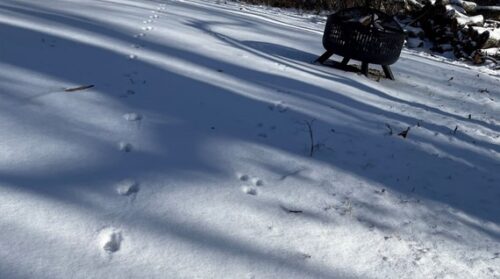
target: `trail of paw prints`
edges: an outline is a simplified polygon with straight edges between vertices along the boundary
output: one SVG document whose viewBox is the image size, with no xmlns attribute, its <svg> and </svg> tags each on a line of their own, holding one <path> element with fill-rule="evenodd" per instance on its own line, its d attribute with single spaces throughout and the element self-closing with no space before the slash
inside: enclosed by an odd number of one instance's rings
<svg viewBox="0 0 500 279">
<path fill-rule="evenodd" d="M 147 82 L 145 78 L 141 76 L 138 72 L 134 71 L 128 73 L 126 73 L 122 75 L 124 78 L 128 88 L 121 94 L 118 96 L 122 98 L 127 98 L 137 94 L 136 93 L 146 86 L 147 86 Z M 136 58 L 134 55 L 134 59 Z"/>
<path fill-rule="evenodd" d="M 142 85 L 146 84 L 146 80 L 140 76 L 138 72 L 134 71 L 132 72 L 131 72 L 123 74 L 123 78 L 124 77 L 128 80 L 129 84 L 133 86 L 138 85 Z"/>
<path fill-rule="evenodd" d="M 139 39 L 146 37 L 146 33 L 153 30 L 155 28 L 151 25 L 154 23 L 155 19 L 159 19 L 159 15 L 155 13 L 157 12 L 155 11 L 150 11 L 154 14 L 147 17 L 149 18 L 143 20 L 142 23 L 146 26 L 142 26 L 140 32 L 133 35 L 134 38 Z M 131 48 L 135 49 L 139 49 L 142 48 L 142 45 L 136 43 L 131 45 Z M 135 60 L 138 56 L 135 54 L 131 54 L 127 57 L 131 60 Z"/>
<path fill-rule="evenodd" d="M 133 35 L 133 37 L 139 39 L 147 36 L 145 32 L 153 30 L 153 27 L 151 26 L 145 26 L 141 28 L 142 31 L 144 31 Z M 133 43 L 135 44 L 131 44 L 130 47 L 135 50 L 139 50 L 140 49 L 144 46 L 138 43 Z M 129 54 L 128 57 L 129 60 L 133 60 L 137 59 L 137 55 L 133 53 L 131 54 Z M 147 22 L 149 21 L 145 21 L 143 22 Z"/>
<path fill-rule="evenodd" d="M 166 4 L 162 3 L 161 3 L 157 9 L 162 11 L 165 10 L 166 10 Z"/>
<path fill-rule="evenodd" d="M 288 107 L 285 102 L 281 101 L 279 101 L 269 105 L 268 108 L 272 111 L 276 111 L 280 113 L 285 113 L 288 109 Z"/>
<path fill-rule="evenodd" d="M 137 129 L 141 129 L 141 124 L 143 117 L 141 114 L 133 112 L 129 113 L 127 113 L 123 115 L 124 120 L 125 120 L 131 123 L 136 123 L 137 127 Z M 117 149 L 122 152 L 125 153 L 129 153 L 133 151 L 134 150 L 134 146 L 130 143 L 126 141 L 119 141 L 117 144 Z"/>
<path fill-rule="evenodd" d="M 108 226 L 101 230 L 98 235 L 98 241 L 101 251 L 110 257 L 121 249 L 124 238 L 122 231 L 113 226 Z M 115 193 L 119 196 L 128 198 L 128 207 L 132 206 L 135 199 L 140 189 L 140 184 L 134 179 L 129 178 L 118 182 L 115 186 Z M 136 38 L 142 38 L 146 36 L 146 32 L 152 31 L 154 20 L 160 18 L 156 11 L 152 11 L 153 14 L 143 21 L 144 26 L 141 27 L 141 32 L 133 35 Z M 134 71 L 123 75 L 132 87 L 146 84 L 146 80 L 140 78 L 138 72 Z M 143 118 L 141 114 L 134 112 L 129 112 L 122 115 L 124 120 L 132 123 L 136 123 L 140 124 Z M 133 145 L 126 141 L 119 141 L 117 144 L 117 149 L 124 153 L 130 153 L 133 149 Z M 120 223 L 127 214 L 128 208 L 122 209 L 121 212 L 115 219 L 115 223 Z M 128 88 L 122 97 L 127 97 L 136 94 L 136 88 L 132 89 Z M 137 55 L 134 51 L 127 55 L 127 59 L 132 60 L 138 59 Z M 133 50 L 137 50 L 142 48 L 142 44 L 137 43 L 129 45 Z M 160 4 L 157 10 L 164 10 L 166 5 Z"/>
<path fill-rule="evenodd" d="M 159 19 L 158 11 L 162 11 L 166 9 L 165 4 L 159 4 L 159 6 L 155 9 L 157 10 L 151 10 L 151 14 L 145 19 L 141 21 L 145 25 L 141 27 L 141 31 L 140 32 L 133 35 L 134 38 L 139 39 L 146 37 L 146 33 L 151 31 L 154 30 L 153 24 L 155 23 L 155 20 Z M 137 55 L 133 53 L 132 53 L 128 55 L 128 60 L 133 60 L 137 59 Z M 135 49 L 139 49 L 143 47 L 142 45 L 136 43 L 131 45 L 131 48 Z"/>
<path fill-rule="evenodd" d="M 146 37 L 147 32 L 154 30 L 153 23 L 154 25 L 155 20 L 159 19 L 158 11 L 162 11 L 166 9 L 164 4 L 159 4 L 159 5 L 156 10 L 151 10 L 152 15 L 150 15 L 145 19 L 141 22 L 145 25 L 141 27 L 141 31 L 140 32 L 133 35 L 134 38 L 139 39 Z M 136 43 L 131 45 L 131 48 L 136 49 L 140 49 L 144 46 L 141 45 Z M 137 55 L 133 53 L 128 55 L 128 60 L 133 60 L 137 59 Z"/>
<path fill-rule="evenodd" d="M 101 251 L 111 260 L 112 254 L 119 252 L 122 246 L 122 243 L 124 239 L 122 230 L 113 225 L 109 225 L 98 231 L 98 244 Z M 123 180 L 119 182 L 115 185 L 115 190 L 116 194 L 120 196 L 129 198 L 127 202 L 128 207 L 132 206 L 135 199 L 140 189 L 140 184 L 136 180 L 128 178 Z M 127 207 L 126 210 L 122 210 L 117 215 L 112 222 L 112 224 L 123 223 L 127 215 Z"/>
<path fill-rule="evenodd" d="M 160 18 L 159 17 L 154 10 L 153 12 L 156 14 L 151 15 L 146 19 L 141 22 L 146 25 L 140 28 L 141 30 L 142 31 L 136 34 L 132 36 L 135 38 L 141 38 L 146 37 L 146 32 L 153 30 L 153 26 L 150 24 L 154 23 L 154 19 Z"/>
<path fill-rule="evenodd" d="M 139 38 L 144 37 L 147 35 L 145 33 L 141 32 L 136 34 L 135 33 L 134 38 Z"/>
<path fill-rule="evenodd" d="M 265 139 L 269 137 L 269 132 L 273 132 L 277 130 L 277 126 L 275 125 L 265 125 L 264 123 L 260 122 L 256 124 L 258 125 L 257 126 L 259 130 L 259 131 L 257 135 L 259 137 Z"/>
<path fill-rule="evenodd" d="M 260 189 L 259 191 L 258 187 L 264 186 L 264 181 L 261 179 L 257 177 L 250 177 L 249 175 L 245 174 L 237 174 L 239 180 L 245 183 L 246 184 L 241 187 L 242 192 L 246 194 L 255 196 L 259 194 Z"/>
</svg>

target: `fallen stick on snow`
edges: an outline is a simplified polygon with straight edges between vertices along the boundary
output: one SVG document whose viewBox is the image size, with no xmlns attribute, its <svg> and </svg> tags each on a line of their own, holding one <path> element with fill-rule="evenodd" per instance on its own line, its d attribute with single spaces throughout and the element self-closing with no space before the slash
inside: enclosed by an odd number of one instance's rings
<svg viewBox="0 0 500 279">
<path fill-rule="evenodd" d="M 82 86 L 70 88 L 65 89 L 64 91 L 67 92 L 72 92 L 79 91 L 87 89 L 94 87 L 94 85 L 84 85 Z"/>
<path fill-rule="evenodd" d="M 301 210 L 294 209 L 290 209 L 282 205 L 280 205 L 281 209 L 288 213 L 297 214 L 303 213 L 303 211 Z"/>
</svg>

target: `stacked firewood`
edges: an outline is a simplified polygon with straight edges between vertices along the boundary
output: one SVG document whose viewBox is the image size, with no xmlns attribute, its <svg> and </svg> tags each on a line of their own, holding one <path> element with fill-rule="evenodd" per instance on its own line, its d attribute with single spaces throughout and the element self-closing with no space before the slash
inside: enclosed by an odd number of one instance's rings
<svg viewBox="0 0 500 279">
<path fill-rule="evenodd" d="M 406 27 L 407 32 L 409 36 L 408 43 L 408 47 L 421 47 L 424 43 L 424 39 L 429 39 L 433 44 L 431 50 L 442 53 L 447 52 L 453 53 L 456 58 L 465 59 L 469 60 L 476 64 L 480 64 L 487 63 L 492 64 L 494 69 L 500 69 L 500 5 L 491 5 L 487 6 L 479 5 L 477 1 L 451 0 L 405 0 L 406 6 L 406 10 L 412 14 L 412 19 L 408 20 Z"/>
</svg>

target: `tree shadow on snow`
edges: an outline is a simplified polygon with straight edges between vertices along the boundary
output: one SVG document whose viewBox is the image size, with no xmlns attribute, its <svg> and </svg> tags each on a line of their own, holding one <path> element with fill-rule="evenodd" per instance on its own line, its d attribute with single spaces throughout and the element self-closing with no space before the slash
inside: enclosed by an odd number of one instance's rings
<svg viewBox="0 0 500 279">
<path fill-rule="evenodd" d="M 220 139 L 235 142 L 250 143 L 302 157 L 308 157 L 303 147 L 309 145 L 307 132 L 281 131 L 261 137 L 254 129 L 260 123 L 275 122 L 278 129 L 294 121 L 300 124 L 315 118 L 314 133 L 334 152 L 322 152 L 320 148 L 310 160 L 327 164 L 342 172 L 349 173 L 405 197 L 417 198 L 432 203 L 444 204 L 494 224 L 500 224 L 500 209 L 493 204 L 498 192 L 495 186 L 499 161 L 470 150 L 417 134 L 406 139 L 386 134 L 385 125 L 380 119 L 415 126 L 421 119 L 384 109 L 353 96 L 348 96 L 333 86 L 329 88 L 289 76 L 268 73 L 199 54 L 195 51 L 144 40 L 139 43 L 157 56 L 159 64 L 137 60 L 129 61 L 123 53 L 90 42 L 86 44 L 61 36 L 12 25 L 0 25 L 0 34 L 18 34 L 12 39 L 41 38 L 30 42 L 46 49 L 47 57 L 41 57 L 36 53 L 23 52 L 23 56 L 0 56 L 1 66 L 27 70 L 63 81 L 68 84 L 95 84 L 97 94 L 112 99 L 118 112 L 138 111 L 148 116 L 141 131 L 134 127 L 132 131 L 144 134 L 154 148 L 142 148 L 139 140 L 130 155 L 117 152 L 116 140 L 104 129 L 95 135 L 87 131 L 102 128 L 88 123 L 84 119 L 66 118 L 65 111 L 50 114 L 33 112 L 39 107 L 45 112 L 48 104 L 41 99 L 31 104 L 7 108 L 3 106 L 1 114 L 17 121 L 27 130 L 64 142 L 73 142 L 84 150 L 98 154 L 88 163 L 71 167 L 71 160 L 51 171 L 49 162 L 41 162 L 37 172 L 19 166 L 0 171 L 0 181 L 4 187 L 64 202 L 78 208 L 89 208 L 97 213 L 103 208 L 81 193 L 87 192 L 112 199 L 114 193 L 109 184 L 124 177 L 146 177 L 151 174 L 169 174 L 181 180 L 193 179 L 197 174 L 224 177 L 231 176 L 224 166 L 214 164 L 214 155 L 205 149 L 207 142 Z M 214 30 L 211 22 L 192 20 L 186 24 L 242 51 L 316 77 L 346 88 L 361 91 L 368 96 L 432 112 L 438 116 L 454 118 L 451 114 L 427 105 L 392 96 L 345 73 L 308 64 L 316 55 L 287 46 L 266 42 L 237 40 Z M 302 263 L 291 265 L 277 252 L 270 253 L 215 230 L 211 231 L 193 224 L 189 225 L 165 216 L 137 213 L 138 217 L 148 220 L 141 229 L 157 235 L 167 234 L 239 257 L 246 257 L 307 275 L 326 278 L 337 272 L 326 267 L 313 269 Z M 25 15 L 72 27 L 72 31 L 81 30 L 129 45 L 137 44 L 139 40 L 101 22 L 85 20 L 74 16 L 67 16 L 14 5 L 0 5 L 0 11 Z M 265 90 L 267 95 L 257 96 L 244 95 L 244 90 L 179 73 L 167 67 L 170 56 L 193 64 L 214 77 L 245 82 Z M 480 149 L 499 151 L 499 146 L 462 134 L 453 138 L 454 141 L 475 142 Z M 305 108 L 292 107 L 281 113 L 271 109 L 275 102 L 288 96 Z M 425 130 L 448 136 L 449 127 L 425 122 Z M 255 162 L 280 177 L 284 175 L 281 166 L 263 162 Z M 421 149 L 414 143 L 424 143 L 450 155 L 443 157 Z M 498 232 L 470 224 L 473 228 L 500 240 Z M 325 215 L 307 212 L 311 220 L 325 221 Z M 384 158 L 384 165 L 367 167 L 366 163 Z M 497 126 L 475 121 L 479 125 L 497 131 Z M 380 221 L 380 227 L 385 230 L 397 229 Z M 51 123 L 60 134 L 44 127 L 44 123 Z M 11 102 L 15 103 L 20 97 L 8 92 Z M 479 201 L 487 192 L 492 200 Z M 353 120 L 350 125 L 335 116 Z M 132 89 L 137 94 L 129 96 L 123 94 Z M 453 170 L 453 173 L 439 173 L 440 169 Z M 238 23 L 239 16 L 227 17 Z M 41 41 L 53 42 L 54 48 Z M 319 112 L 325 115 L 320 119 L 316 118 Z M 248 24 L 240 21 L 241 29 Z M 270 205 L 269 210 L 281 210 Z M 392 213 L 381 210 L 380 215 Z M 8 87 L 3 81 L 0 86 Z"/>
</svg>

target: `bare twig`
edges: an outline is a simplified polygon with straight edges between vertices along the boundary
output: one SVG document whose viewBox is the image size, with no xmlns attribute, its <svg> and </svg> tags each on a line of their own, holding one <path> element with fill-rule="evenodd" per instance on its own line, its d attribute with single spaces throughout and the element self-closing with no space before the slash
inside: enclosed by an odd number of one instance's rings
<svg viewBox="0 0 500 279">
<path fill-rule="evenodd" d="M 67 92 L 72 92 L 88 89 L 94 87 L 94 85 L 83 85 L 85 86 L 81 86 L 72 88 L 68 88 L 63 91 Z"/>
<path fill-rule="evenodd" d="M 390 125 L 386 123 L 385 126 L 386 124 L 386 126 L 389 130 L 389 135 L 393 135 L 393 131 L 391 126 Z"/>
<path fill-rule="evenodd" d="M 314 118 L 313 120 L 309 121 L 305 121 L 305 124 L 308 128 L 308 130 L 310 138 L 310 147 L 309 156 L 312 157 L 313 157 L 314 152 L 317 145 L 314 142 L 314 136 L 312 126 L 315 120 Z"/>
<path fill-rule="evenodd" d="M 288 213 L 299 214 L 304 212 L 302 210 L 290 209 L 282 205 L 279 206 L 286 212 Z"/>
</svg>

